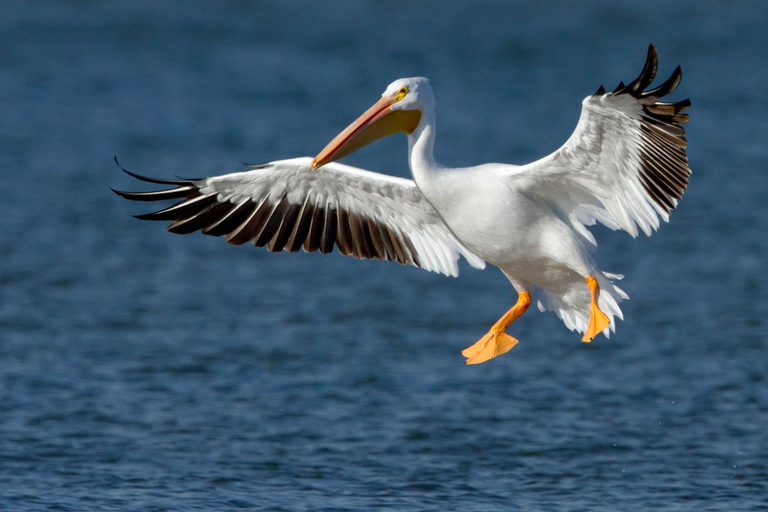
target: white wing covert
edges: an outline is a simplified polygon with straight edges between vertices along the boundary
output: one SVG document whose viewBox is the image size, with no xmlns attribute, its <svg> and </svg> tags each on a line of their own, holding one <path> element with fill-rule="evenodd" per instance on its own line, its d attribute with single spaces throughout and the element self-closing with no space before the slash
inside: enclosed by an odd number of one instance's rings
<svg viewBox="0 0 768 512">
<path fill-rule="evenodd" d="M 583 101 L 581 115 L 575 131 L 565 144 L 553 154 L 527 165 L 516 168 L 510 175 L 517 188 L 529 196 L 547 204 L 590 243 L 596 247 L 595 239 L 585 227 L 598 221 L 612 229 L 621 229 L 636 237 L 639 229 L 649 236 L 659 227 L 659 216 L 666 222 L 686 188 L 691 174 L 685 150 L 687 143 L 682 125 L 688 121 L 688 115 L 680 113 L 691 105 L 688 99 L 677 102 L 658 102 L 660 98 L 675 90 L 682 78 L 680 67 L 676 68 L 671 77 L 657 88 L 645 91 L 656 75 L 657 55 L 654 46 L 650 44 L 645 67 L 639 77 L 628 85 L 620 83 L 616 90 L 606 94 L 603 87 Z"/>
<path fill-rule="evenodd" d="M 413 181 L 363 170 L 337 163 L 330 163 L 315 171 L 311 170 L 311 158 L 298 158 L 252 166 L 252 170 L 203 179 L 181 180 L 157 180 L 126 172 L 140 180 L 176 186 L 170 189 L 146 192 L 115 192 L 125 198 L 138 201 L 181 200 L 166 209 L 136 217 L 147 220 L 172 221 L 167 230 L 183 235 L 197 231 L 214 236 L 225 236 L 227 242 L 238 245 L 248 242 L 277 253 L 281 250 L 330 253 L 335 246 L 344 255 L 394 261 L 453 276 L 458 275 L 458 260 L 461 254 L 476 268 L 484 268 L 485 263 L 456 240 L 435 210 L 425 199 Z"/>
</svg>

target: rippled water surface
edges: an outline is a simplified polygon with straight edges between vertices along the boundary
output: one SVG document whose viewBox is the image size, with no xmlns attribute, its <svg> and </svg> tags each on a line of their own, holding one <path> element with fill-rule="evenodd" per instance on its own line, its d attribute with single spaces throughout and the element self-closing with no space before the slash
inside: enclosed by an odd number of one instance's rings
<svg viewBox="0 0 768 512">
<path fill-rule="evenodd" d="M 768 268 L 768 121 L 768 11 L 764 2 L 184 2 L 4 1 L 0 23 L 0 506 L 4 510 L 272 510 L 311 511 L 768 510 Z M 430 76 L 438 99 L 437 160 L 453 166 L 489 161 L 526 162 L 553 151 L 567 138 L 578 118 L 581 99 L 599 87 L 633 79 L 642 65 L 649 40 L 660 50 L 660 76 L 682 64 L 685 76 L 678 97 L 694 100 L 688 132 L 693 181 L 673 220 L 650 239 L 597 229 L 601 267 L 628 275 L 622 286 L 631 296 L 616 336 L 585 345 L 551 314 L 529 313 L 513 326 L 521 345 L 491 363 L 468 368 L 459 354 L 511 305 L 516 295 L 497 269 L 478 271 L 464 265 L 458 280 L 388 263 L 359 261 L 337 255 L 274 254 L 197 235 L 181 237 L 130 216 L 148 210 L 115 197 L 107 188 L 140 189 L 112 163 L 115 154 L 129 170 L 162 177 L 208 175 L 240 170 L 240 163 L 314 154 L 399 76 Z M 350 163 L 396 175 L 407 176 L 405 141 L 399 135 L 350 156 Z"/>
</svg>

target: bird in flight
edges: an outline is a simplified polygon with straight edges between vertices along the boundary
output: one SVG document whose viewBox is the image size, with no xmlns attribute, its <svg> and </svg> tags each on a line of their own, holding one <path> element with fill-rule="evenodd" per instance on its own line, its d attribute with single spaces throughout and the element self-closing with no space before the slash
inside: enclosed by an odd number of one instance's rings
<svg viewBox="0 0 768 512">
<path fill-rule="evenodd" d="M 553 310 L 569 329 L 582 333 L 584 343 L 615 330 L 615 317 L 623 318 L 619 303 L 629 297 L 613 283 L 624 276 L 598 270 L 593 254 L 598 244 L 588 228 L 598 222 L 614 230 L 624 230 L 634 237 L 641 231 L 649 237 L 670 214 L 682 197 L 691 175 L 686 154 L 685 122 L 690 101 L 664 102 L 658 100 L 675 90 L 682 78 L 679 65 L 664 83 L 649 90 L 657 69 L 657 52 L 651 44 L 643 70 L 635 80 L 608 93 L 602 87 L 583 100 L 580 119 L 571 137 L 556 152 L 526 165 L 491 163 L 465 168 L 450 168 L 436 163 L 433 152 L 436 134 L 434 93 L 426 77 L 399 79 L 388 86 L 378 101 L 330 142 L 316 157 L 297 158 L 250 166 L 248 171 L 200 179 L 178 180 L 153 179 L 126 172 L 139 180 L 172 187 L 148 192 L 114 192 L 133 201 L 176 201 L 172 206 L 137 218 L 171 222 L 167 231 L 180 234 L 196 232 L 219 237 L 234 245 L 249 243 L 278 253 L 282 250 L 329 253 L 336 248 L 342 254 L 398 262 L 449 275 L 458 276 L 458 259 L 463 256 L 472 267 L 483 269 L 487 263 L 500 268 L 518 294 L 517 302 L 475 343 L 463 351 L 467 364 L 480 364 L 510 350 L 519 341 L 505 331 L 528 309 L 534 297 L 540 311 Z M 382 137 L 401 132 L 407 133 L 409 165 L 413 180 L 393 177 L 340 164 L 336 161 Z"/>
</svg>

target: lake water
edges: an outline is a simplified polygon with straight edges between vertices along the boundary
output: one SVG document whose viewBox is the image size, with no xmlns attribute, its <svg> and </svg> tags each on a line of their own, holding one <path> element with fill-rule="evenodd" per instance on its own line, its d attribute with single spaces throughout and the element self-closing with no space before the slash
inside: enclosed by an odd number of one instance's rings
<svg viewBox="0 0 768 512">
<path fill-rule="evenodd" d="M 768 5 L 764 2 L 266 2 L 32 1 L 4 0 L 0 20 L 0 506 L 4 510 L 70 510 L 469 511 L 768 510 L 768 228 Z M 649 239 L 597 229 L 601 267 L 628 275 L 621 285 L 632 296 L 615 336 L 585 345 L 551 313 L 530 312 L 511 331 L 522 341 L 508 354 L 481 366 L 465 366 L 459 351 L 478 339 L 516 298 L 498 269 L 474 270 L 464 263 L 456 280 L 407 267 L 334 255 L 275 254 L 198 235 L 168 235 L 161 225 L 131 218 L 149 209 L 117 198 L 108 188 L 143 189 L 113 164 L 114 154 L 131 171 L 161 177 L 212 175 L 241 170 L 240 164 L 315 154 L 399 76 L 430 76 L 438 101 L 437 160 L 451 166 L 493 161 L 524 163 L 553 151 L 571 134 L 585 95 L 636 77 L 651 41 L 659 50 L 661 79 L 681 63 L 685 78 L 674 98 L 693 98 L 689 137 L 692 184 L 670 223 Z M 405 140 L 398 135 L 348 157 L 349 164 L 406 177 Z"/>
</svg>

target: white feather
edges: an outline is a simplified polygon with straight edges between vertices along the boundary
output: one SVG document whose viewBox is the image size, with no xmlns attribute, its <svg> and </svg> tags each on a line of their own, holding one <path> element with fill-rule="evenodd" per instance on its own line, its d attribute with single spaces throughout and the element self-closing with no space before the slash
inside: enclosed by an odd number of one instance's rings
<svg viewBox="0 0 768 512">
<path fill-rule="evenodd" d="M 306 199 L 313 205 L 344 208 L 348 213 L 371 219 L 409 237 L 415 248 L 422 268 L 452 276 L 458 275 L 457 260 L 463 255 L 472 267 L 483 269 L 486 264 L 457 240 L 434 209 L 411 180 L 376 173 L 337 163 L 329 163 L 315 171 L 311 169 L 311 158 L 304 157 L 287 160 L 276 161 L 254 170 L 208 178 L 198 183 L 201 193 L 218 193 L 218 201 L 240 202 L 248 198 L 257 203 L 265 198 L 273 204 L 285 197 L 290 204 L 303 204 Z"/>
</svg>

